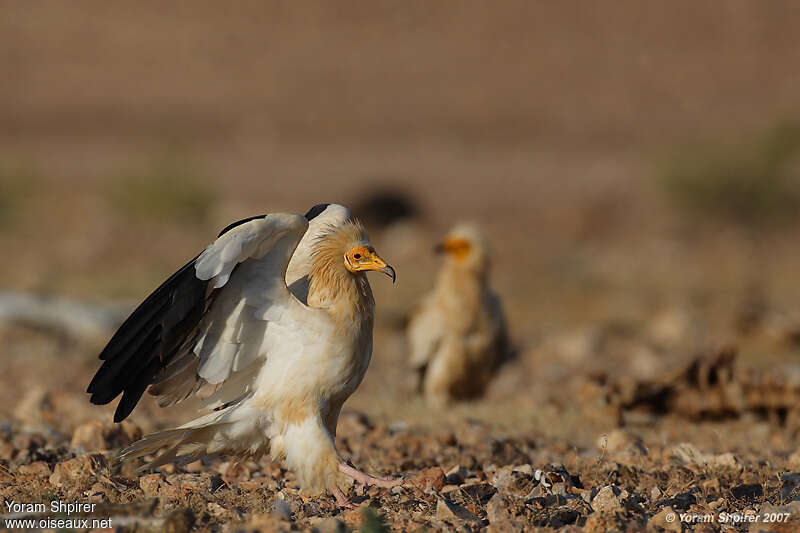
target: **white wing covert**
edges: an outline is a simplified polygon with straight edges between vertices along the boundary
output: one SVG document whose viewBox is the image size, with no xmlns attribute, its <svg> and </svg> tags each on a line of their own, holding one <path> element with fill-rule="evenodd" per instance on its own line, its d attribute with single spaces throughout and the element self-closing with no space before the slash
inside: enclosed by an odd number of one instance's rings
<svg viewBox="0 0 800 533">
<path fill-rule="evenodd" d="M 231 374 L 247 367 L 263 354 L 258 338 L 264 336 L 267 326 L 263 322 L 279 322 L 285 310 L 300 303 L 289 293 L 285 280 L 285 272 L 294 251 L 307 229 L 308 221 L 300 215 L 271 214 L 262 219 L 250 222 L 220 237 L 199 256 L 196 265 L 197 278 L 211 281 L 213 288 L 224 288 L 208 312 L 202 328 L 203 332 L 192 351 L 199 359 L 198 376 L 213 384 L 219 384 L 229 378 Z M 234 269 L 238 270 L 232 280 L 231 275 Z"/>
<path fill-rule="evenodd" d="M 115 414 L 115 421 L 121 421 L 128 416 L 146 389 L 157 398 L 160 406 L 171 405 L 192 396 L 207 382 L 218 386 L 227 380 L 237 384 L 214 393 L 215 398 L 234 400 L 234 390 L 239 396 L 250 380 L 250 372 L 240 372 L 246 368 L 254 369 L 259 358 L 263 363 L 270 326 L 275 330 L 289 309 L 294 329 L 307 318 L 314 323 L 315 310 L 302 305 L 288 290 L 285 279 L 286 270 L 293 253 L 310 225 L 303 215 L 271 214 L 245 220 L 226 228 L 214 242 L 161 285 L 136 309 L 115 334 L 100 356 L 104 361 L 88 388 L 93 403 L 108 403 L 122 392 L 123 396 Z M 263 336 L 263 342 L 252 342 L 259 335 Z"/>
</svg>

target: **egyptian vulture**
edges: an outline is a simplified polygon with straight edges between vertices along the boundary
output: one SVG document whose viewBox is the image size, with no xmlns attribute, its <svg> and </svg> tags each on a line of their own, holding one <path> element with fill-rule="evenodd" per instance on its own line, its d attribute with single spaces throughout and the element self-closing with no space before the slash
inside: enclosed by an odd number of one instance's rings
<svg viewBox="0 0 800 533">
<path fill-rule="evenodd" d="M 101 353 L 102 365 L 87 388 L 93 404 L 107 404 L 122 394 L 113 419 L 118 423 L 129 415 L 147 388 L 163 408 L 191 398 L 205 414 L 179 427 L 150 435 L 119 453 L 124 461 L 169 448 L 144 468 L 156 467 L 178 459 L 189 462 L 209 454 L 227 454 L 256 458 L 268 452 L 274 459 L 284 458 L 303 489 L 318 494 L 327 488 L 341 506 L 351 506 L 337 482 L 339 472 L 362 484 L 391 487 L 402 481 L 374 477 L 359 471 L 339 458 L 333 441 L 342 403 L 358 388 L 370 361 L 373 341 L 374 300 L 365 272 L 379 271 L 395 279 L 395 270 L 376 254 L 363 227 L 349 218 L 349 211 L 338 204 L 320 204 L 304 215 L 278 213 L 256 216 L 231 224 L 203 251 L 164 282 L 125 321 Z"/>
<path fill-rule="evenodd" d="M 488 283 L 489 253 L 486 237 L 476 225 L 462 223 L 453 229 L 436 249 L 445 254 L 444 264 L 438 274 L 434 289 L 426 295 L 410 317 L 407 332 L 410 360 L 417 386 L 431 405 L 440 406 L 454 400 L 473 398 L 482 394 L 496 369 L 506 355 L 507 339 L 505 320 L 498 297 L 490 288 Z"/>
</svg>

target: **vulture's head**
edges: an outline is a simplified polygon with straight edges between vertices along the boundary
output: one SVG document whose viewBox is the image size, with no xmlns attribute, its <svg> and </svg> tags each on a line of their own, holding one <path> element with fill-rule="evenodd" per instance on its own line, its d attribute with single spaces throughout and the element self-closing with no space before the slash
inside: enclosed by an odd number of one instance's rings
<svg viewBox="0 0 800 533">
<path fill-rule="evenodd" d="M 321 258 L 326 258 L 343 266 L 349 273 L 357 275 L 370 271 L 381 272 L 392 278 L 393 283 L 396 279 L 396 275 L 394 269 L 376 253 L 363 226 L 358 221 L 349 221 L 340 226 L 331 228 L 321 236 L 317 243 L 315 254 Z"/>
<path fill-rule="evenodd" d="M 436 247 L 436 252 L 445 254 L 450 263 L 457 267 L 481 273 L 487 270 L 489 262 L 489 250 L 487 238 L 479 226 L 472 223 L 461 223 L 454 227 Z"/>
</svg>

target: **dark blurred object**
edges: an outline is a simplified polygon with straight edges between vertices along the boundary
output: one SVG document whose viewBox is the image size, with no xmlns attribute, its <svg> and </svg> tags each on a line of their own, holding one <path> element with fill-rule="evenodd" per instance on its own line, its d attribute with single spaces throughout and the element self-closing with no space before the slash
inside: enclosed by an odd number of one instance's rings
<svg viewBox="0 0 800 533">
<path fill-rule="evenodd" d="M 585 408 L 596 408 L 603 404 L 607 413 L 616 417 L 619 424 L 623 425 L 635 413 L 659 416 L 670 414 L 694 420 L 738 418 L 750 413 L 785 423 L 796 424 L 800 419 L 800 368 L 788 366 L 778 369 L 763 370 L 736 368 L 736 348 L 729 346 L 693 358 L 675 372 L 660 379 L 644 380 L 600 374 L 591 377 L 584 386 L 580 396 Z"/>
<path fill-rule="evenodd" d="M 755 332 L 763 325 L 765 318 L 769 312 L 769 303 L 762 283 L 752 283 L 746 290 L 742 301 L 735 316 L 734 324 L 735 330 L 744 335 Z"/>
<path fill-rule="evenodd" d="M 353 203 L 352 212 L 355 218 L 359 219 L 369 228 L 383 229 L 399 221 L 420 217 L 422 213 L 421 207 L 415 198 L 408 193 L 396 188 L 382 188 L 367 193 Z"/>
<path fill-rule="evenodd" d="M 800 159 L 800 122 L 783 122 L 761 135 L 729 145 L 707 145 L 683 150 L 668 163 L 663 175 L 663 184 L 669 197 L 677 207 L 699 220 L 714 220 L 737 225 L 746 230 L 753 231 L 790 220 L 796 220 L 800 211 L 800 183 L 797 163 Z"/>
</svg>

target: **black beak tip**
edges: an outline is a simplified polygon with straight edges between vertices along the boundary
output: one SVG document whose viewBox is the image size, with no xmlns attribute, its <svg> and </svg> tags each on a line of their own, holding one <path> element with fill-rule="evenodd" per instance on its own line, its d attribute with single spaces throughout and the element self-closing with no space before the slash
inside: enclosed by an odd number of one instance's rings
<svg viewBox="0 0 800 533">
<path fill-rule="evenodd" d="M 383 270 L 386 275 L 392 278 L 393 285 L 396 281 L 396 273 L 393 267 L 387 265 Z"/>
</svg>

